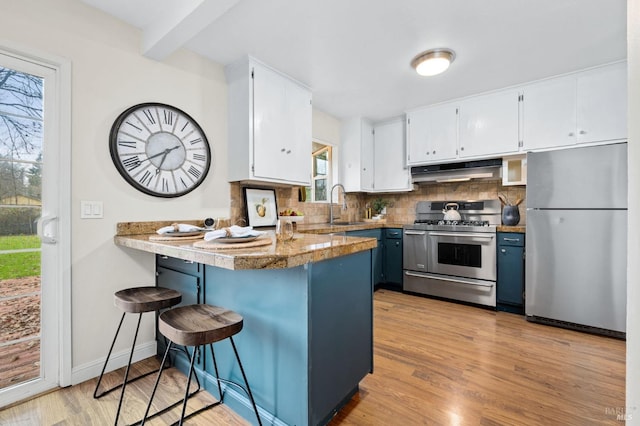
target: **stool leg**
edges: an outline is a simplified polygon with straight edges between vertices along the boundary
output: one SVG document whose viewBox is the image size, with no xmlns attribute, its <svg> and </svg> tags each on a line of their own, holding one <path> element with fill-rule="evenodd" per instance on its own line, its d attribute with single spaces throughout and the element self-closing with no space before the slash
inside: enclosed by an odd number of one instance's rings
<svg viewBox="0 0 640 426">
<path fill-rule="evenodd" d="M 102 396 L 108 392 L 101 393 L 103 394 L 98 395 L 98 390 L 105 371 L 113 349 L 126 314 L 126 312 L 123 312 L 121 319 L 118 326 L 111 345 L 106 359 L 96 385 L 93 396 L 96 399 Z"/>
<path fill-rule="evenodd" d="M 247 394 L 249 395 L 252 405 L 258 421 L 258 425 L 262 426 L 261 420 L 250 388 L 249 383 L 246 377 L 241 361 L 239 356 L 232 336 L 229 336 L 233 349 L 241 371 L 244 381 L 246 385 Z"/>
<path fill-rule="evenodd" d="M 216 359 L 214 351 L 213 345 L 211 342 L 209 345 L 211 352 L 214 365 L 214 369 L 216 376 L 219 393 L 219 400 L 222 404 L 223 400 L 223 396 L 221 388 L 221 382 L 219 376 Z"/>
<path fill-rule="evenodd" d="M 153 389 L 143 418 L 139 426 L 143 426 L 148 416 L 152 402 L 154 397 L 161 378 L 162 373 L 164 369 L 165 362 L 171 349 L 173 342 L 169 340 L 160 368 L 158 371 L 158 375 Z"/>
<path fill-rule="evenodd" d="M 119 416 L 127 383 L 128 377 L 136 342 L 140 324 L 141 323 L 142 313 L 140 313 L 139 316 L 136 329 L 128 362 L 125 372 L 122 388 L 116 415 L 114 423 L 114 426 L 117 426 Z"/>
<path fill-rule="evenodd" d="M 189 390 L 191 381 L 194 371 L 194 364 L 196 356 L 197 348 L 194 346 L 193 351 L 191 358 L 188 378 L 186 387 L 185 392 L 184 399 L 181 416 L 178 425 L 182 426 L 185 417 L 187 402 L 189 398 Z"/>
</svg>

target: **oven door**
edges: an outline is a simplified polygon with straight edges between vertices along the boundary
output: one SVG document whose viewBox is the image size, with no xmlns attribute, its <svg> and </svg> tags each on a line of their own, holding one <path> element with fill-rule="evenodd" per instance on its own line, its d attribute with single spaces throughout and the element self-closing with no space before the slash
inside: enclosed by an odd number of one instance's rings
<svg viewBox="0 0 640 426">
<path fill-rule="evenodd" d="M 422 271 L 427 272 L 427 231 L 421 230 L 406 229 L 403 233 L 403 270 Z"/>
<path fill-rule="evenodd" d="M 438 274 L 492 281 L 496 281 L 496 233 L 457 232 L 435 231 L 428 231 L 428 272 Z"/>
</svg>

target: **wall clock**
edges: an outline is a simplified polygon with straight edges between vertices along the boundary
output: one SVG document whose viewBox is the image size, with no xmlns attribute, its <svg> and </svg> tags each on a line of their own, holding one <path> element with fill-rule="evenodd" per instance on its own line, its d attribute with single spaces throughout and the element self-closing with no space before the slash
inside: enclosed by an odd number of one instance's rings
<svg viewBox="0 0 640 426">
<path fill-rule="evenodd" d="M 158 103 L 143 103 L 129 108 L 120 114 L 113 124 L 110 133 L 110 153 L 115 166 L 124 179 L 139 191 L 153 196 L 169 198 L 183 196 L 201 184 L 209 171 L 211 160 L 210 146 L 202 129 L 193 118 L 181 110 L 169 105 Z"/>
</svg>

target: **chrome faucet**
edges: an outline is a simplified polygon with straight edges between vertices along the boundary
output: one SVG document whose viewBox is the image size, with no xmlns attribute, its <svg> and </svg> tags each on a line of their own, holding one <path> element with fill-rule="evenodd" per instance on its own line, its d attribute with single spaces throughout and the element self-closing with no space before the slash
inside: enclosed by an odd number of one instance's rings
<svg viewBox="0 0 640 426">
<path fill-rule="evenodd" d="M 343 202 L 342 209 L 345 210 L 347 209 L 346 198 L 346 192 L 344 186 L 341 184 L 336 184 L 332 186 L 330 193 L 330 224 L 333 224 L 334 219 L 333 216 L 333 192 L 336 187 L 340 187 L 342 189 L 343 195 Z"/>
</svg>

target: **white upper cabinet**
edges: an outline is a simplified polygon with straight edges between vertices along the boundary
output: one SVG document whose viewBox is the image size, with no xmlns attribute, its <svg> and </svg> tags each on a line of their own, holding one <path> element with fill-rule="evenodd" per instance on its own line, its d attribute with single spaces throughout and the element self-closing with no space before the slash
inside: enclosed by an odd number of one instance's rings
<svg viewBox="0 0 640 426">
<path fill-rule="evenodd" d="M 499 92 L 464 99 L 459 104 L 459 154 L 460 158 L 479 157 L 517 152 L 519 148 L 519 93 L 516 89 Z"/>
<path fill-rule="evenodd" d="M 371 123 L 366 120 L 359 118 L 344 120 L 341 124 L 341 141 L 339 155 L 339 180 L 344 186 L 347 192 L 371 191 L 373 188 L 374 170 L 374 157 L 373 128 Z"/>
<path fill-rule="evenodd" d="M 554 146 L 562 146 L 575 144 L 576 140 L 576 82 L 575 75 L 556 78 L 527 86 L 523 90 L 523 147 L 528 150 L 532 150 Z"/>
<path fill-rule="evenodd" d="M 407 191 L 412 189 L 409 170 L 405 163 L 405 133 L 404 118 L 399 119 L 374 125 L 374 184 L 373 191 L 378 192 Z"/>
<path fill-rule="evenodd" d="M 577 143 L 583 143 L 627 139 L 627 73 L 626 62 L 623 62 L 587 71 L 577 74 Z"/>
<path fill-rule="evenodd" d="M 310 90 L 294 80 L 252 58 L 247 58 L 237 63 L 227 66 L 225 70 L 229 87 L 229 122 L 228 173 L 229 181 L 255 181 L 306 185 L 310 185 L 311 175 L 312 108 Z"/>
<path fill-rule="evenodd" d="M 524 99 L 523 104 L 523 149 L 528 150 L 545 149 L 583 143 L 603 142 L 622 140 L 626 138 L 627 115 L 626 110 L 627 90 L 626 63 L 622 62 L 551 79 L 528 85 L 523 88 Z"/>
<path fill-rule="evenodd" d="M 445 104 L 407 112 L 406 142 L 407 158 L 407 165 L 417 165 L 429 162 L 455 159 L 457 154 L 458 121 L 457 104 Z"/>
</svg>

